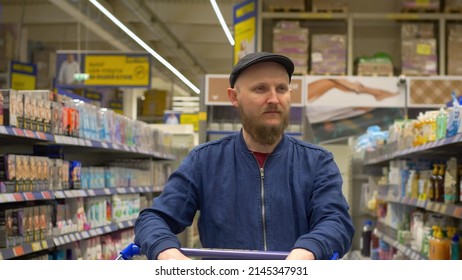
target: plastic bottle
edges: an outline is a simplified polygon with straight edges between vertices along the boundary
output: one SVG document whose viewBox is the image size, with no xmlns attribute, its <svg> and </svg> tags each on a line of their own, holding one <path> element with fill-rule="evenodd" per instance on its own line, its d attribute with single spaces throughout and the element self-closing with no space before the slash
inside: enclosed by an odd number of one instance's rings
<svg viewBox="0 0 462 280">
<path fill-rule="evenodd" d="M 436 189 L 435 197 L 435 201 L 440 202 L 444 202 L 444 181 L 445 169 L 445 165 L 441 163 L 438 174 L 436 178 L 436 186 L 435 191 Z"/>
<path fill-rule="evenodd" d="M 447 113 L 443 107 L 441 107 L 438 114 L 436 118 L 436 138 L 437 140 L 445 138 L 446 136 L 447 125 L 448 117 Z"/>
<path fill-rule="evenodd" d="M 448 239 L 443 237 L 443 234 L 441 228 L 437 226 L 433 226 L 433 237 L 430 239 L 429 244 L 429 260 L 449 260 L 450 258 L 450 243 Z"/>
<path fill-rule="evenodd" d="M 434 167 L 431 175 L 429 179 L 430 183 L 430 185 L 428 189 L 428 199 L 431 201 L 435 201 L 436 197 L 436 190 L 438 171 L 438 164 L 434 164 L 433 167 Z"/>
<path fill-rule="evenodd" d="M 455 233 L 451 240 L 451 248 L 450 252 L 451 260 L 459 260 L 460 258 L 460 253 L 459 249 L 460 244 L 458 243 L 460 242 L 459 235 Z"/>
<path fill-rule="evenodd" d="M 371 250 L 372 229 L 373 231 L 372 222 L 373 221 L 367 220 L 363 222 L 363 227 L 361 235 L 360 243 L 360 247 L 361 255 L 366 257 L 370 257 L 371 251 Z"/>
</svg>

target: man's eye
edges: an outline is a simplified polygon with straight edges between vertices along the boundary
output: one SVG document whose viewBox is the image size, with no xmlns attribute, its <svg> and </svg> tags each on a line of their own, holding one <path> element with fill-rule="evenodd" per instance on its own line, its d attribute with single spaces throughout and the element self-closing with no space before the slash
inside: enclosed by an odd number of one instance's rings
<svg viewBox="0 0 462 280">
<path fill-rule="evenodd" d="M 255 90 L 257 92 L 265 92 L 266 88 L 262 86 L 258 87 L 256 87 Z"/>
</svg>

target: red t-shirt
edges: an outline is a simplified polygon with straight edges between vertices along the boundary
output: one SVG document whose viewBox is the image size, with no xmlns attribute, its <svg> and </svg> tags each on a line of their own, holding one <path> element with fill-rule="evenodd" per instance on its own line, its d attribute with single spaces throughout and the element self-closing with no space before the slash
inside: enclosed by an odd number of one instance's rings
<svg viewBox="0 0 462 280">
<path fill-rule="evenodd" d="M 270 153 L 266 153 L 254 152 L 253 150 L 253 154 L 254 154 L 256 158 L 260 168 L 262 168 L 264 163 L 266 159 L 269 154 Z"/>
</svg>

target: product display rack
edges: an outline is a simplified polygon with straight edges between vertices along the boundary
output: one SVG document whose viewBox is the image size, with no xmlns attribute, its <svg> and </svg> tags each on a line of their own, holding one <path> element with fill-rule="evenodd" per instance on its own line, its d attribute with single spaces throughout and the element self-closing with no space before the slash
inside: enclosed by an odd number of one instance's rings
<svg viewBox="0 0 462 280">
<path fill-rule="evenodd" d="M 40 142 L 48 144 L 57 144 L 62 146 L 66 146 L 78 149 L 79 148 L 83 148 L 87 151 L 92 150 L 95 152 L 99 150 L 107 152 L 114 152 L 120 155 L 126 154 L 133 157 L 142 156 L 160 160 L 174 160 L 176 156 L 169 154 L 156 151 L 147 151 L 138 147 L 106 142 L 60 135 L 55 135 L 48 133 L 41 132 L 25 129 L 21 129 L 14 127 L 0 126 L 0 138 L 6 138 L 6 140 L 11 137 L 19 137 L 16 139 L 9 139 L 9 140 L 23 143 L 28 142 L 32 143 L 35 142 Z"/>
<path fill-rule="evenodd" d="M 434 160 L 448 159 L 449 157 L 458 155 L 462 145 L 462 134 L 456 134 L 455 136 L 445 138 L 418 146 L 406 149 L 398 150 L 399 143 L 389 143 L 378 149 L 365 153 L 364 167 L 380 166 L 384 166 L 392 160 L 401 159 L 411 159 L 418 158 Z M 462 220 L 462 204 L 450 204 L 426 200 L 421 200 L 405 196 L 404 197 L 394 196 L 389 190 L 387 194 L 379 195 L 378 199 L 388 204 L 398 204 L 423 209 L 427 212 L 431 212 L 440 214 Z M 377 220 L 377 226 L 374 232 L 377 236 L 411 259 L 416 260 L 425 260 L 427 258 L 408 246 L 401 244 L 396 238 L 396 230 Z M 398 189 L 398 185 L 378 185 L 378 188 Z"/>
<path fill-rule="evenodd" d="M 346 75 L 349 76 L 353 75 L 354 61 L 356 57 L 372 52 L 385 52 L 393 54 L 395 46 L 392 41 L 396 41 L 400 40 L 399 25 L 402 22 L 430 22 L 435 23 L 438 57 L 438 75 L 446 75 L 447 64 L 446 55 L 447 26 L 451 23 L 455 23 L 462 20 L 462 14 L 458 13 L 447 13 L 434 11 L 430 13 L 412 12 L 401 12 L 396 8 L 400 6 L 401 1 L 386 1 L 390 3 L 374 3 L 374 6 L 368 8 L 372 11 L 381 11 L 379 12 L 363 12 L 373 2 L 365 1 L 351 3 L 348 12 L 323 12 L 319 13 L 315 12 L 275 12 L 266 10 L 259 0 L 258 13 L 260 15 L 257 19 L 257 50 L 262 51 L 272 51 L 271 34 L 271 29 L 274 21 L 283 20 L 295 20 L 303 22 L 309 26 L 312 25 L 314 30 L 319 29 L 320 23 L 324 26 L 321 30 L 327 30 L 324 27 L 329 27 L 326 33 L 345 33 L 347 40 L 347 64 Z M 381 28 L 387 28 L 390 34 L 383 34 L 384 38 L 380 38 L 389 41 L 384 44 L 378 44 L 378 46 L 390 49 L 371 49 L 371 44 L 364 45 L 359 42 L 363 39 L 362 28 L 367 28 L 371 26 Z M 396 57 L 392 57 L 394 61 L 399 67 L 401 58 L 396 52 Z M 307 6 L 307 11 L 311 8 Z"/>
<path fill-rule="evenodd" d="M 409 247 L 399 243 L 399 241 L 394 237 L 393 236 L 395 235 L 388 234 L 386 229 L 383 229 L 387 227 L 387 226 L 382 224 L 378 221 L 377 226 L 374 230 L 373 234 L 374 234 L 379 238 L 383 240 L 411 259 L 414 260 L 425 260 L 427 259 L 418 252 Z"/>
<path fill-rule="evenodd" d="M 165 161 L 170 162 L 176 160 L 178 156 L 162 151 L 147 151 L 139 147 L 61 135 L 55 135 L 37 131 L 6 126 L 0 126 L 0 142 L 3 147 L 3 153 L 12 152 L 20 152 L 29 153 L 34 145 L 57 146 L 62 147 L 64 156 L 77 157 L 85 156 L 92 162 L 100 160 L 123 159 L 147 159 L 153 161 Z M 78 198 L 105 197 L 128 194 L 139 194 L 154 195 L 162 191 L 162 185 L 136 187 L 138 186 L 93 188 L 87 189 L 48 190 L 6 193 L 0 193 L 0 207 L 5 209 L 14 208 L 16 204 L 27 206 L 53 202 L 58 200 Z M 0 248 L 0 260 L 19 258 L 25 258 L 36 253 L 56 251 L 61 246 L 103 235 L 109 234 L 134 227 L 135 219 L 127 221 L 113 222 L 104 226 L 96 227 L 87 230 L 55 235 L 39 240 L 28 242 L 5 248 Z"/>
<path fill-rule="evenodd" d="M 0 260 L 4 260 L 11 259 L 46 250 L 52 250 L 60 246 L 61 246 L 89 238 L 103 235 L 108 234 L 132 227 L 134 226 L 134 220 L 117 223 L 115 223 L 101 227 L 99 227 L 85 231 L 79 232 L 75 232 L 55 237 L 51 237 L 44 240 L 28 243 L 23 244 L 10 248 L 4 248 L 0 249 Z"/>
</svg>

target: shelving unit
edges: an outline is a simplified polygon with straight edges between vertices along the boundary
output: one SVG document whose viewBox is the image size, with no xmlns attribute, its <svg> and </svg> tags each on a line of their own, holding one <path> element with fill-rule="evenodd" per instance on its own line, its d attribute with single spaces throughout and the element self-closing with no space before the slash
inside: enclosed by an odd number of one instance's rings
<svg viewBox="0 0 462 280">
<path fill-rule="evenodd" d="M 14 152 L 21 152 L 30 153 L 32 145 L 49 145 L 62 147 L 64 155 L 70 159 L 84 157 L 92 163 L 104 160 L 121 159 L 145 159 L 153 161 L 165 161 L 170 162 L 176 160 L 178 156 L 162 151 L 147 151 L 139 147 L 59 135 L 6 126 L 0 126 L 0 143 L 2 147 L 1 152 L 5 153 Z M 8 193 L 0 193 L 0 208 L 7 209 L 25 206 L 50 204 L 55 201 L 70 200 L 78 198 L 109 197 L 116 195 L 141 194 L 150 197 L 162 191 L 163 184 L 151 186 L 129 186 L 123 187 L 84 189 L 49 190 Z M 127 220 L 125 221 L 115 222 L 102 226 L 93 227 L 87 230 L 55 235 L 37 241 L 22 243 L 12 247 L 0 248 L 0 259 L 26 258 L 30 254 L 57 250 L 59 247 L 90 238 L 109 234 L 133 227 L 135 220 Z"/>
<path fill-rule="evenodd" d="M 462 147 L 462 133 L 457 135 L 415 147 L 399 150 L 400 143 L 390 143 L 374 151 L 365 153 L 364 167 L 384 166 L 393 160 L 402 159 L 415 159 L 442 160 L 446 160 L 450 157 L 456 156 L 460 161 L 460 151 Z M 388 188 L 388 191 L 378 196 L 378 199 L 388 204 L 394 204 L 403 205 L 424 210 L 428 213 L 435 213 L 454 218 L 460 222 L 462 219 L 462 204 L 450 204 L 426 200 L 421 200 L 405 196 L 401 196 L 396 193 L 390 193 L 389 189 L 399 189 L 398 185 L 379 185 L 378 188 Z M 396 230 L 378 221 L 376 229 L 374 233 L 379 237 L 405 255 L 414 260 L 426 259 L 426 257 L 421 255 L 419 252 L 408 246 L 401 244 L 397 239 Z"/>
<path fill-rule="evenodd" d="M 400 1 L 394 0 L 381 3 L 366 1 L 355 1 L 355 3 L 349 3 L 348 13 L 334 13 L 328 12 L 324 13 L 304 12 L 274 12 L 264 10 L 263 4 L 259 0 L 257 26 L 257 51 L 272 51 L 272 37 L 271 30 L 277 20 L 297 20 L 314 31 L 309 34 L 322 32 L 346 34 L 347 40 L 347 76 L 353 75 L 353 67 L 355 58 L 361 55 L 370 55 L 377 52 L 386 52 L 391 54 L 398 69 L 401 64 L 401 52 L 395 47 L 400 39 L 400 23 L 405 22 L 435 22 L 438 56 L 438 75 L 446 75 L 446 37 L 448 24 L 462 20 L 462 14 L 438 12 L 430 13 L 422 13 L 400 12 Z"/>
</svg>

